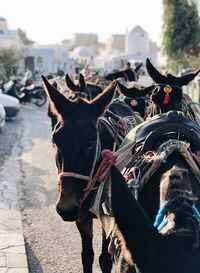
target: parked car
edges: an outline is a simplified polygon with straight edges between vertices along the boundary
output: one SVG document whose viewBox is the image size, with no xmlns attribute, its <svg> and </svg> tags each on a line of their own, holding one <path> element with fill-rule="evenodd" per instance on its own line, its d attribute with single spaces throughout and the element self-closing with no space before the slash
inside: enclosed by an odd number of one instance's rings
<svg viewBox="0 0 200 273">
<path fill-rule="evenodd" d="M 200 72 L 196 75 L 195 80 L 196 82 L 197 80 L 200 84 Z"/>
<path fill-rule="evenodd" d="M 19 112 L 20 108 L 20 103 L 18 99 L 8 95 L 4 94 L 0 94 L 0 104 L 2 104 L 5 110 L 6 114 L 6 119 L 12 119 L 16 118 Z"/>
<path fill-rule="evenodd" d="M 1 131 L 5 124 L 6 115 L 5 110 L 2 104 L 0 104 L 0 131 Z"/>
</svg>

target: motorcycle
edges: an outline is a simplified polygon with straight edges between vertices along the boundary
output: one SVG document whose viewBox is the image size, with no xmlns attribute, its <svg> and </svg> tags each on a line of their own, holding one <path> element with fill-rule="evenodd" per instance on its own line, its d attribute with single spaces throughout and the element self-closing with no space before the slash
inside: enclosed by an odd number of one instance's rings
<svg viewBox="0 0 200 273">
<path fill-rule="evenodd" d="M 46 103 L 47 99 L 44 89 L 40 86 L 35 86 L 34 82 L 30 79 L 25 80 L 24 84 L 22 84 L 19 80 L 15 79 L 17 80 L 10 80 L 6 83 L 4 83 L 3 88 L 3 92 L 8 95 L 18 98 L 21 103 L 31 102 L 40 107 L 44 105 Z"/>
<path fill-rule="evenodd" d="M 32 80 L 28 79 L 29 80 L 26 80 L 25 84 L 26 85 L 21 87 L 19 92 L 18 97 L 20 101 L 20 102 L 24 103 L 29 102 L 34 102 L 35 104 L 36 105 L 40 107 L 44 105 L 46 103 L 47 99 L 46 94 L 44 90 L 41 86 L 35 86 L 34 82 Z"/>
</svg>

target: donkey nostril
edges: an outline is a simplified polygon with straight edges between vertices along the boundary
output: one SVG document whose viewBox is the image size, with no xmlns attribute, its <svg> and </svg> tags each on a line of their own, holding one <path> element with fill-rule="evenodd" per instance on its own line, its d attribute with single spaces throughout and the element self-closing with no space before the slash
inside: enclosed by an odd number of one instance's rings
<svg viewBox="0 0 200 273">
<path fill-rule="evenodd" d="M 80 207 L 75 205 L 67 209 L 61 208 L 60 206 L 56 206 L 56 210 L 59 215 L 66 215 L 77 216 L 79 212 Z"/>
</svg>

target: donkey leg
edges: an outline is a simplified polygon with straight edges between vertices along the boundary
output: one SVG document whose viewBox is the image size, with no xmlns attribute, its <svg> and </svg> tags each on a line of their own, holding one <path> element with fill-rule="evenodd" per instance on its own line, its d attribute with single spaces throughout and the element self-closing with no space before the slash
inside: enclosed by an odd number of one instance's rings
<svg viewBox="0 0 200 273">
<path fill-rule="evenodd" d="M 112 269 L 112 263 L 111 256 L 108 251 L 108 248 L 110 240 L 108 239 L 106 239 L 106 235 L 103 229 L 102 234 L 102 250 L 101 254 L 99 258 L 100 267 L 103 273 L 110 273 Z"/>
<path fill-rule="evenodd" d="M 92 267 L 94 259 L 94 254 L 92 245 L 93 233 L 93 220 L 91 219 L 86 219 L 82 220 L 83 219 L 76 221 L 76 224 L 81 236 L 82 242 L 82 259 L 83 269 L 83 273 L 92 273 Z"/>
</svg>

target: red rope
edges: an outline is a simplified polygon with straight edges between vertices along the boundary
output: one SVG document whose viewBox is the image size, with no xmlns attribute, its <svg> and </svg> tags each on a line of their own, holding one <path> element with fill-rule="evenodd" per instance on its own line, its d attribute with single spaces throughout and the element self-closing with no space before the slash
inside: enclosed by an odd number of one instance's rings
<svg viewBox="0 0 200 273">
<path fill-rule="evenodd" d="M 95 185 L 97 181 L 100 183 L 104 181 L 106 178 L 109 172 L 112 165 L 115 164 L 117 156 L 115 153 L 107 149 L 106 149 L 101 152 L 102 160 L 95 175 L 88 184 L 87 188 L 85 190 L 85 194 L 83 198 L 84 199 L 86 198 L 91 191 Z"/>
</svg>

